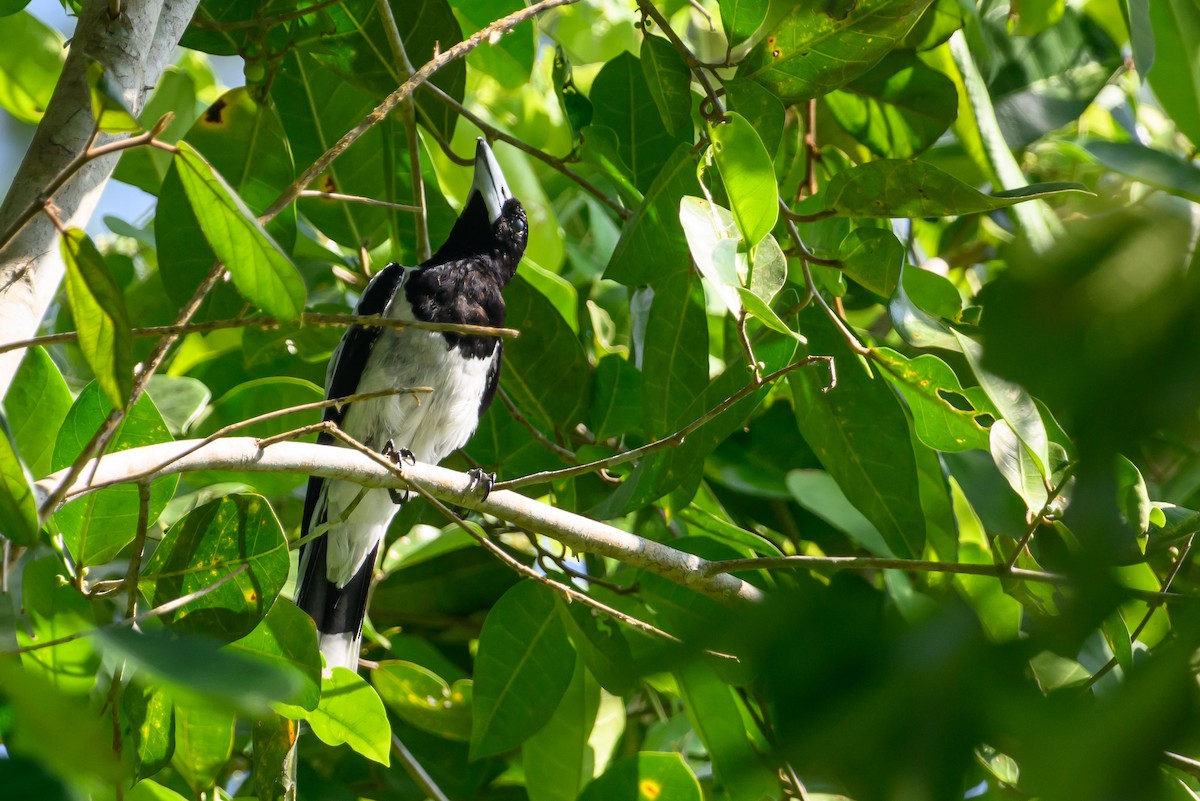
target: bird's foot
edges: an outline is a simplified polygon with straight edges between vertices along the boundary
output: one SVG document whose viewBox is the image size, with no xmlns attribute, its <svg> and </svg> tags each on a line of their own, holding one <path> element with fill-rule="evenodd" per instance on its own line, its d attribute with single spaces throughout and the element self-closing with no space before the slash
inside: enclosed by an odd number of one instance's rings
<svg viewBox="0 0 1200 801">
<path fill-rule="evenodd" d="M 382 455 L 394 464 L 398 466 L 403 463 L 416 464 L 415 455 L 407 448 L 397 449 L 390 438 L 385 444 L 381 452 Z M 393 503 L 400 505 L 408 500 L 409 494 L 408 490 L 400 490 L 389 487 L 388 492 Z"/>
<path fill-rule="evenodd" d="M 468 474 L 470 481 L 468 487 L 468 492 L 474 492 L 482 488 L 482 493 L 481 500 L 486 499 L 490 493 L 496 481 L 496 473 L 486 473 L 479 467 L 469 469 Z"/>
</svg>

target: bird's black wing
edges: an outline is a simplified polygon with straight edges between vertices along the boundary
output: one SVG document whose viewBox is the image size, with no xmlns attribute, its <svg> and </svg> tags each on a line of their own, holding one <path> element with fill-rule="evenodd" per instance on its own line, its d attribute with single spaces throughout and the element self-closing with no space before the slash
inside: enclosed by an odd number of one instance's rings
<svg viewBox="0 0 1200 801">
<path fill-rule="evenodd" d="M 497 339 L 494 358 L 489 368 L 486 378 L 486 383 L 480 403 L 478 415 L 481 419 L 490 406 L 497 391 L 503 358 L 503 342 Z"/>
<path fill-rule="evenodd" d="M 349 327 L 332 356 L 327 378 L 326 398 L 344 397 L 355 393 L 373 347 L 383 329 L 354 325 Z M 318 619 L 314 612 L 327 606 L 326 599 L 329 589 L 326 577 L 326 542 L 322 537 L 301 546 L 300 562 L 302 569 L 296 603 Z M 358 315 L 382 314 L 401 283 L 405 269 L 397 263 L 391 263 L 370 280 L 355 310 Z M 309 476 L 301 529 L 302 536 L 326 522 L 324 507 L 317 509 L 325 479 L 318 476 Z M 324 420 L 340 424 L 348 407 L 326 407 Z M 317 441 L 321 444 L 332 444 L 333 437 L 323 432 Z"/>
</svg>

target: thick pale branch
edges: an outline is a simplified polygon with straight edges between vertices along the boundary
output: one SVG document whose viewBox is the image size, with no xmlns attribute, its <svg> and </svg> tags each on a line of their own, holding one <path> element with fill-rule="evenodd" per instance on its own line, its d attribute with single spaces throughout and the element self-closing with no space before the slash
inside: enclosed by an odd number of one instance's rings
<svg viewBox="0 0 1200 801">
<path fill-rule="evenodd" d="M 761 591 L 733 575 L 712 575 L 708 560 L 551 506 L 510 491 L 496 490 L 482 500 L 468 475 L 430 464 L 403 465 L 403 473 L 431 494 L 445 502 L 482 512 L 560 541 L 575 551 L 605 556 L 657 574 L 715 598 L 754 601 L 762 599 Z M 368 457 L 347 448 L 281 441 L 263 448 L 255 438 L 227 438 L 196 448 L 196 441 L 185 440 L 110 453 L 87 464 L 67 491 L 68 500 L 106 486 L 143 476 L 147 466 L 168 463 L 156 475 L 205 470 L 219 470 L 300 473 L 347 480 L 369 487 L 409 488 L 407 484 Z M 67 473 L 63 471 L 36 482 L 40 501 L 59 485 Z"/>
</svg>

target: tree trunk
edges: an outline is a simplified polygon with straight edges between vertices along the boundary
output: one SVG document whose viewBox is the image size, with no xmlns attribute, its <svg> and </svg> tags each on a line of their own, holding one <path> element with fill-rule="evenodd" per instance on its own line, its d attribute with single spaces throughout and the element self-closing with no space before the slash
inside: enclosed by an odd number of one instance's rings
<svg viewBox="0 0 1200 801">
<path fill-rule="evenodd" d="M 137 115 L 176 48 L 199 0 L 87 0 L 82 10 L 64 67 L 49 105 L 0 210 L 0 237 L 8 233 L 26 211 L 41 204 L 46 186 L 85 150 L 95 128 L 86 73 L 91 59 L 101 63 L 119 91 L 126 106 Z M 66 270 L 57 243 L 58 235 L 52 220 L 39 212 L 8 241 L 0 243 L 0 344 L 34 337 Z M 116 164 L 119 153 L 87 162 L 52 198 L 57 216 L 67 226 L 85 227 Z M 0 397 L 7 391 L 22 357 L 21 350 L 0 354 Z M 110 17 L 110 6 L 121 8 L 117 18 Z M 118 138 L 101 134 L 97 144 Z"/>
</svg>

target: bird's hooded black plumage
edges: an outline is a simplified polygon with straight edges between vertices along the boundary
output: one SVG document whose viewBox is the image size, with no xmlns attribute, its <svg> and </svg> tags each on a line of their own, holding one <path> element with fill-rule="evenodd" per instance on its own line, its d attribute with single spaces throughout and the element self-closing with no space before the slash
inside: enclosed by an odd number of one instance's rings
<svg viewBox="0 0 1200 801">
<path fill-rule="evenodd" d="M 418 460 L 435 463 L 466 443 L 496 392 L 502 359 L 502 344 L 498 338 L 408 329 L 387 329 L 350 326 L 334 353 L 327 374 L 328 399 L 381 389 L 424 386 L 434 389 L 428 396 L 399 394 L 327 409 L 324 417 L 370 448 L 381 450 L 388 441 L 398 450 L 410 450 Z M 506 310 L 501 292 L 514 275 L 528 239 L 525 210 L 511 194 L 490 148 L 481 138 L 477 145 L 474 180 L 466 204 L 443 246 L 427 261 L 411 270 L 392 263 L 372 278 L 355 310 L 359 315 L 382 314 L 395 319 L 503 327 Z M 397 508 L 386 490 L 366 490 L 346 482 L 309 477 L 301 535 L 325 531 L 302 546 L 297 604 L 314 618 L 327 666 L 356 667 L 368 592 L 378 548 Z M 333 438 L 324 434 L 321 441 L 332 445 Z"/>
</svg>

